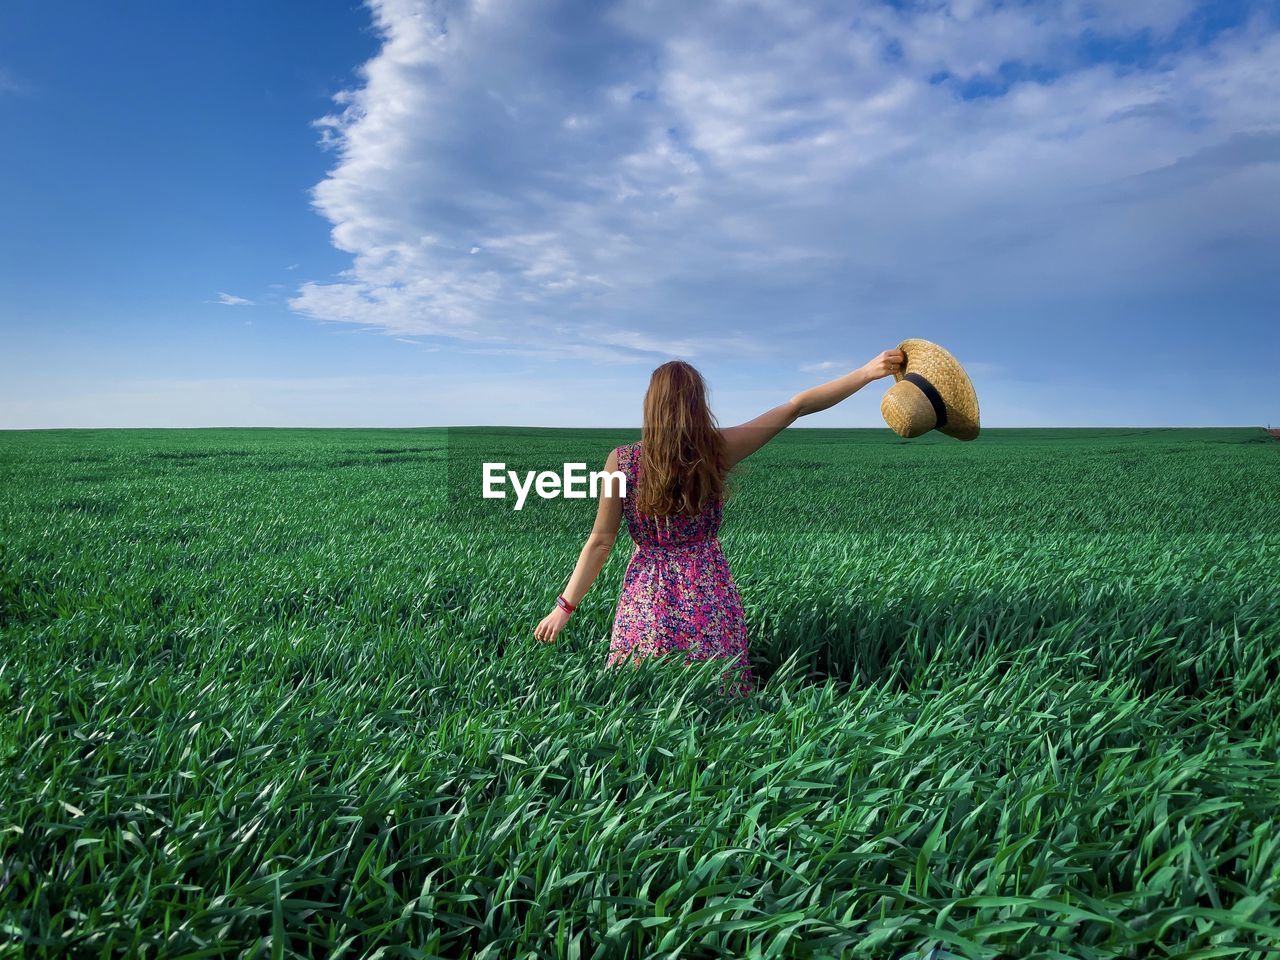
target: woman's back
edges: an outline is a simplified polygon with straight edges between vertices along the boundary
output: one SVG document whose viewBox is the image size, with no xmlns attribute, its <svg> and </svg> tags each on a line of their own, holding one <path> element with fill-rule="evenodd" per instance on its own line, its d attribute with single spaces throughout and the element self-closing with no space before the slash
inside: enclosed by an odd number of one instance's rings
<svg viewBox="0 0 1280 960">
<path fill-rule="evenodd" d="M 642 464 L 642 441 L 617 448 L 619 469 L 626 477 L 626 495 L 623 500 L 623 511 L 631 538 L 642 549 L 693 547 L 701 544 L 710 545 L 715 541 L 722 520 L 723 502 L 720 498 L 709 500 L 698 515 L 674 514 L 660 517 L 647 515 L 639 511 L 636 498 Z"/>
<path fill-rule="evenodd" d="M 629 532 L 636 545 L 624 576 L 610 643 L 609 664 L 672 652 L 682 654 L 687 662 L 718 658 L 727 661 L 720 690 L 727 690 L 727 676 L 735 667 L 744 671 L 732 689 L 739 694 L 750 693 L 756 684 L 748 660 L 745 618 L 739 595 L 718 539 L 724 501 L 718 497 L 708 499 L 699 514 L 650 515 L 640 512 L 635 494 L 642 467 L 642 443 L 635 443 L 617 448 L 618 467 L 628 480 L 622 507 Z"/>
</svg>

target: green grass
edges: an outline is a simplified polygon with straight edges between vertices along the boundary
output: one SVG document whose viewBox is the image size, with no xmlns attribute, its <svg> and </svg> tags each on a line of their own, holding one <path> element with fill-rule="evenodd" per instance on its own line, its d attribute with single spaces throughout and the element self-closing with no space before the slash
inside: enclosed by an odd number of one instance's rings
<svg viewBox="0 0 1280 960">
<path fill-rule="evenodd" d="M 532 470 L 584 459 L 594 469 L 636 430 L 229 430 L 0 433 L 0 956 L 897 957 L 939 945 L 959 957 L 1280 957 L 1280 577 L 1280 445 L 1257 430 L 989 430 L 969 445 L 936 435 L 904 442 L 886 430 L 791 430 L 749 461 L 734 481 L 721 538 L 744 600 L 760 691 L 743 703 L 715 695 L 716 665 L 604 670 L 608 634 L 630 543 L 625 537 L 558 644 L 546 648 L 530 636 L 570 571 L 595 512 L 592 501 L 481 502 L 479 461 Z"/>
</svg>

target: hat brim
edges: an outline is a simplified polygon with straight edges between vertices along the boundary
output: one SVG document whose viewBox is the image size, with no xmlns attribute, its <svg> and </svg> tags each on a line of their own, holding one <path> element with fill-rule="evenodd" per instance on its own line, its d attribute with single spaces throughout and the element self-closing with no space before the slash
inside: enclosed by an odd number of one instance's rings
<svg viewBox="0 0 1280 960">
<path fill-rule="evenodd" d="M 959 440 L 971 440 L 977 437 L 980 429 L 979 407 L 975 389 L 969 376 L 957 359 L 943 347 L 925 339 L 913 338 L 902 341 L 897 348 L 905 354 L 906 360 L 901 370 L 894 373 L 895 381 L 900 381 L 909 373 L 917 373 L 929 380 L 942 397 L 946 412 L 946 423 L 937 430 Z"/>
</svg>

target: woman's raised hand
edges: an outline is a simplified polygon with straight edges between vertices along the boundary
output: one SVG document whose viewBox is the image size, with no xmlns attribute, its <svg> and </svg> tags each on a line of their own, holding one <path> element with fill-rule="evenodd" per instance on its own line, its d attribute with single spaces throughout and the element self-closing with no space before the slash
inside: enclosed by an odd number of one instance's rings
<svg viewBox="0 0 1280 960">
<path fill-rule="evenodd" d="M 905 361 L 905 353 L 897 348 L 883 351 L 865 364 L 863 368 L 868 374 L 871 379 L 878 379 L 898 372 Z"/>
</svg>

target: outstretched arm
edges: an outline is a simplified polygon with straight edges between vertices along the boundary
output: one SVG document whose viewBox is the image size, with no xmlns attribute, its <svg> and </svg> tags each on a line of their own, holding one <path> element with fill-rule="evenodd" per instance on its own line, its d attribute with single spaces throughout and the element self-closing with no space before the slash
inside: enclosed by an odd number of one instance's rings
<svg viewBox="0 0 1280 960">
<path fill-rule="evenodd" d="M 621 519 L 622 505 L 621 491 L 614 481 L 607 479 L 600 486 L 596 519 L 592 530 L 583 546 L 572 574 L 562 595 L 571 606 L 578 606 L 601 571 L 613 547 Z M 542 642 L 552 642 L 568 621 L 569 614 L 556 605 L 535 627 L 534 636 Z M 610 474 L 619 470 L 616 451 L 611 451 L 605 462 L 604 470 Z"/>
<path fill-rule="evenodd" d="M 903 352 L 895 349 L 883 351 L 866 364 L 840 377 L 801 392 L 786 402 L 745 423 L 724 429 L 721 434 L 725 438 L 728 466 L 732 467 L 761 448 L 770 440 L 800 417 L 824 410 L 841 402 L 873 380 L 886 376 L 896 371 L 905 359 Z"/>
</svg>

